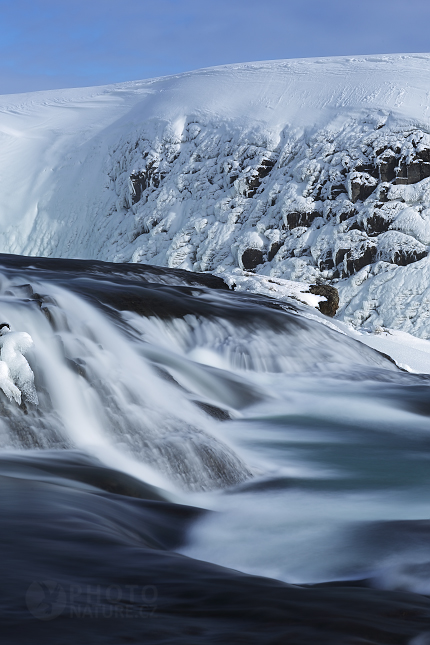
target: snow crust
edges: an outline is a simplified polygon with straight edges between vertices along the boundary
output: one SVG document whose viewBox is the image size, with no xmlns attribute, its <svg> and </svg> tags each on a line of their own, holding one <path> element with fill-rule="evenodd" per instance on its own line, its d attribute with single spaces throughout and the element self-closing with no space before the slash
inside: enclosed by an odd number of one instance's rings
<svg viewBox="0 0 430 645">
<path fill-rule="evenodd" d="M 398 55 L 292 60 L 223 66 L 164 78 L 106 86 L 0 96 L 0 252 L 138 262 L 217 273 L 235 281 L 236 285 L 279 296 L 281 281 L 328 282 L 338 287 L 342 301 L 338 317 L 358 328 L 383 326 L 430 338 L 429 306 L 430 176 L 426 178 L 430 142 L 430 54 Z M 257 275 L 254 281 L 245 260 L 247 251 Z M 399 179 L 387 178 L 396 163 Z"/>
</svg>

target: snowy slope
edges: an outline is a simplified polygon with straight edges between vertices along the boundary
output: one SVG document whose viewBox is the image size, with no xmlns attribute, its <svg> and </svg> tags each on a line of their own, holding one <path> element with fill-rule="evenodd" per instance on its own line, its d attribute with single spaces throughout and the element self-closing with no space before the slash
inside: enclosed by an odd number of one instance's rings
<svg viewBox="0 0 430 645">
<path fill-rule="evenodd" d="M 398 328 L 426 338 L 430 336 L 430 259 L 430 54 L 279 61 L 225 66 L 165 78 L 101 87 L 0 96 L 0 252 L 141 262 L 224 274 L 239 267 L 278 279 L 332 283 L 340 290 L 341 302 L 340 318 L 357 326 Z"/>
</svg>

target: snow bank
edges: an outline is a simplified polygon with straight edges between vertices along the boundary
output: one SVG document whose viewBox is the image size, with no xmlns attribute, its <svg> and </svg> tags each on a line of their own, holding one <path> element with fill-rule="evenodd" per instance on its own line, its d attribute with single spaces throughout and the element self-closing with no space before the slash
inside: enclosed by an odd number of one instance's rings
<svg viewBox="0 0 430 645">
<path fill-rule="evenodd" d="M 0 97 L 0 252 L 147 263 L 236 276 L 241 273 L 240 288 L 250 288 L 250 271 L 262 276 L 254 283 L 257 290 L 272 290 L 278 280 L 334 284 L 342 296 L 339 317 L 354 325 L 383 325 L 430 337 L 426 286 L 430 281 L 428 254 L 430 239 L 430 129 L 428 97 L 430 82 L 430 54 L 412 54 L 281 61 L 224 66 L 170 77 L 95 88 L 64 90 Z"/>
</svg>

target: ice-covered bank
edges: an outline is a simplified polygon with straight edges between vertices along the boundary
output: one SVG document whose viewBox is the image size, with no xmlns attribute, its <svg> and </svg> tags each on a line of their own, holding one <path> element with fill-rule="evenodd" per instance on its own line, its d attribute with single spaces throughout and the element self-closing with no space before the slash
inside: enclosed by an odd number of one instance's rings
<svg viewBox="0 0 430 645">
<path fill-rule="evenodd" d="M 430 54 L 398 55 L 297 60 L 242 64 L 196 71 L 171 77 L 93 88 L 62 90 L 0 97 L 0 252 L 57 257 L 93 258 L 121 262 L 139 262 L 224 274 L 240 269 L 275 279 L 332 283 L 339 289 L 341 300 L 338 317 L 358 327 L 392 327 L 426 338 L 430 335 L 428 286 L 430 275 L 430 145 L 429 122 Z"/>
</svg>

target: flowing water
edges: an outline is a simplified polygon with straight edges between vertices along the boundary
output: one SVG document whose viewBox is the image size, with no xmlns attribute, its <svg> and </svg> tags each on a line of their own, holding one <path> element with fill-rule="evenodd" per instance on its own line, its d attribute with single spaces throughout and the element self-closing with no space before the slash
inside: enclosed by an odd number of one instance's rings
<svg viewBox="0 0 430 645">
<path fill-rule="evenodd" d="M 426 642 L 430 622 L 430 522 L 430 385 L 428 377 L 403 372 L 387 357 L 357 342 L 296 302 L 281 305 L 267 298 L 234 293 L 210 276 L 138 266 L 0 256 L 0 318 L 15 330 L 29 333 L 35 343 L 26 355 L 34 374 L 38 405 L 24 397 L 21 406 L 0 392 L 0 498 L 4 585 L 0 601 L 9 642 L 31 642 L 36 629 L 45 642 L 185 642 L 343 642 Z"/>
</svg>

